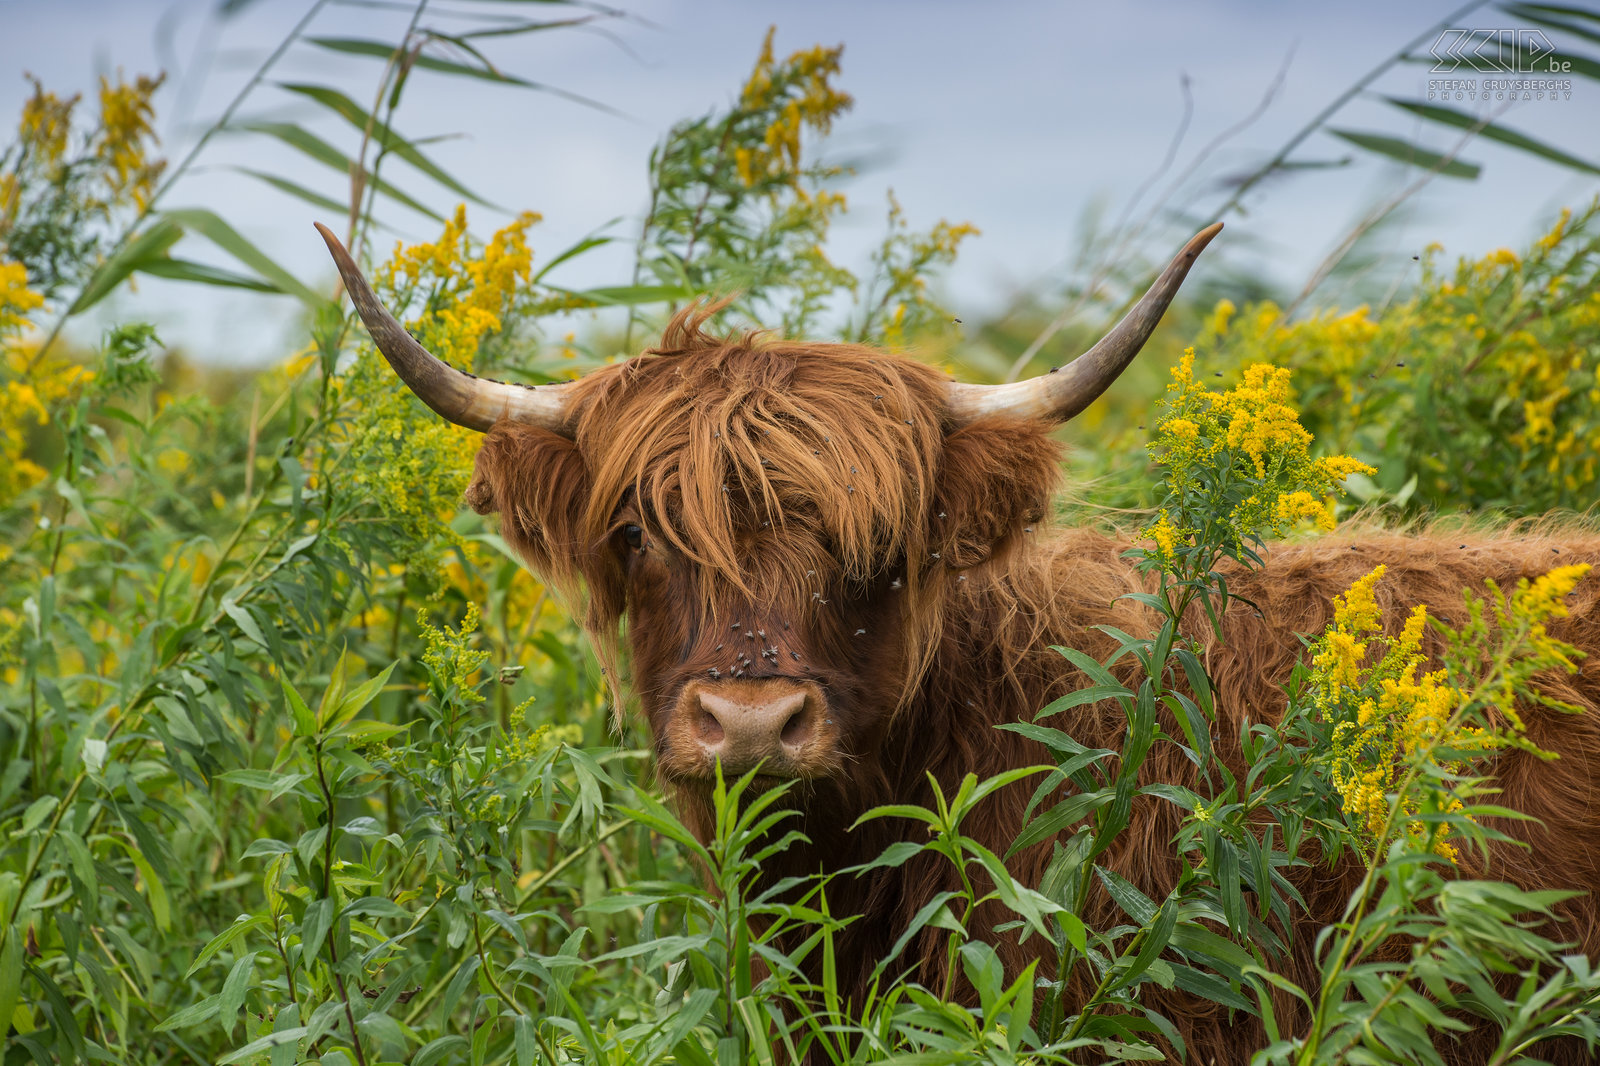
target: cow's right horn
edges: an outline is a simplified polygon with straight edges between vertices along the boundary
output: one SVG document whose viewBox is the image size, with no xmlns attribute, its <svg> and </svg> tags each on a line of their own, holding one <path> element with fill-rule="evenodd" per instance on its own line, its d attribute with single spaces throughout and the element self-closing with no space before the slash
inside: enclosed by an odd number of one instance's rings
<svg viewBox="0 0 1600 1066">
<path fill-rule="evenodd" d="M 1095 400 L 1128 366 L 1150 336 L 1201 251 L 1224 226 L 1215 223 L 1193 236 L 1141 299 L 1106 336 L 1064 368 L 1032 379 L 997 385 L 970 384 L 955 382 L 949 384 L 949 414 L 954 423 L 965 423 L 981 416 L 995 414 L 1064 423 Z"/>
<path fill-rule="evenodd" d="M 503 418 L 560 432 L 568 430 L 574 382 L 537 386 L 510 384 L 477 377 L 451 367 L 428 351 L 384 308 L 344 246 L 327 227 L 318 222 L 315 226 L 326 242 L 356 309 L 381 353 L 413 393 L 440 416 L 457 425 L 484 432 Z"/>
</svg>

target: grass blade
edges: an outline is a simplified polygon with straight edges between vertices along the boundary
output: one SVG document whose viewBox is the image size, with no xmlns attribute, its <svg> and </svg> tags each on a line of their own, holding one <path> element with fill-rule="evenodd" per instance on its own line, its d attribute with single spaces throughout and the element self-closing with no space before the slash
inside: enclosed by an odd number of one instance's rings
<svg viewBox="0 0 1600 1066">
<path fill-rule="evenodd" d="M 265 293 L 286 294 L 284 289 L 267 281 L 189 260 L 165 257 L 151 260 L 136 267 L 137 272 L 147 275 L 172 280 L 243 289 Z"/>
<path fill-rule="evenodd" d="M 370 128 L 374 140 L 381 146 L 452 191 L 477 204 L 497 210 L 496 206 L 478 196 L 418 150 L 412 143 L 372 116 L 351 98 L 333 88 L 299 83 L 280 83 L 280 87 L 290 92 L 307 97 L 344 118 L 357 129 L 364 132 Z"/>
<path fill-rule="evenodd" d="M 621 117 L 622 113 L 596 100 L 542 83 L 532 81 L 501 72 L 489 66 L 479 67 L 426 55 L 418 55 L 413 63 L 415 67 L 445 74 L 472 77 L 497 83 L 551 93 L 574 102 Z M 336 37 L 307 37 L 309 43 L 332 51 L 387 60 L 394 54 L 396 48 L 383 42 L 364 39 Z"/>
<path fill-rule="evenodd" d="M 354 164 L 351 158 L 324 140 L 296 125 L 287 123 L 256 122 L 237 125 L 235 129 L 264 134 L 275 138 L 348 177 Z M 366 181 L 397 202 L 435 221 L 443 223 L 444 217 L 398 189 L 383 179 L 373 176 L 369 171 L 366 175 Z M 340 211 L 348 211 L 348 204 L 340 204 Z"/>
<path fill-rule="evenodd" d="M 1474 181 L 1482 171 L 1480 165 L 1456 159 L 1447 160 L 1444 156 L 1407 141 L 1384 134 L 1356 131 L 1329 127 L 1327 132 L 1363 149 L 1405 165 L 1427 170 L 1436 170 L 1440 175 Z"/>
<path fill-rule="evenodd" d="M 1484 139 L 1500 143 L 1589 174 L 1600 174 L 1600 168 L 1560 149 L 1503 126 L 1492 124 L 1482 125 L 1478 132 Z M 1387 97 L 1390 104 L 1426 120 L 1459 129 L 1469 130 L 1479 127 L 1482 120 L 1458 109 L 1411 100 Z"/>
<path fill-rule="evenodd" d="M 202 235 L 287 293 L 296 296 L 313 308 L 326 303 L 327 299 L 309 288 L 243 236 L 217 214 L 206 209 L 192 208 L 166 212 L 164 217 L 175 220 L 187 230 Z"/>
<path fill-rule="evenodd" d="M 126 243 L 95 272 L 69 310 L 68 314 L 78 314 L 99 302 L 132 273 L 151 261 L 161 258 L 183 235 L 183 226 L 168 218 L 161 218 L 143 232 Z"/>
</svg>

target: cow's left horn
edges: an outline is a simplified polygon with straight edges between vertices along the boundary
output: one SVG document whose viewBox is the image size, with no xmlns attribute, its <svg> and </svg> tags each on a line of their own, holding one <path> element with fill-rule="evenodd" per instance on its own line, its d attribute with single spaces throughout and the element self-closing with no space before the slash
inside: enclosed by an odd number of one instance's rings
<svg viewBox="0 0 1600 1066">
<path fill-rule="evenodd" d="M 964 423 L 985 415 L 1002 414 L 1060 422 L 1071 419 L 1098 397 L 1130 364 L 1157 325 L 1199 254 L 1223 227 L 1219 221 L 1194 236 L 1128 314 L 1099 342 L 1061 370 L 1023 381 L 997 385 L 981 385 L 952 382 L 949 387 L 949 414 L 955 422 Z"/>
<path fill-rule="evenodd" d="M 325 240 L 354 304 L 380 352 L 406 384 L 428 406 L 451 423 L 484 432 L 503 418 L 560 432 L 568 429 L 573 382 L 533 387 L 492 381 L 455 369 L 429 352 L 384 308 L 344 246 L 326 226 L 316 222 L 316 228 Z"/>
</svg>

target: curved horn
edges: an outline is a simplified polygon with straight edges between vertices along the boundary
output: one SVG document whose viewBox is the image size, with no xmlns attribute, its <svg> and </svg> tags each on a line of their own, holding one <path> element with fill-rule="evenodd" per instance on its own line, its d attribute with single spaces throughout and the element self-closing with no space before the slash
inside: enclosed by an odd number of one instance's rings
<svg viewBox="0 0 1600 1066">
<path fill-rule="evenodd" d="M 1063 369 L 1027 380 L 993 386 L 952 382 L 949 387 L 949 413 L 954 422 L 963 423 L 985 415 L 1001 414 L 1063 422 L 1075 416 L 1097 398 L 1130 364 L 1157 325 L 1199 254 L 1223 227 L 1220 222 L 1207 227 L 1192 238 L 1141 299 L 1105 337 Z"/>
<path fill-rule="evenodd" d="M 381 305 L 372 289 L 338 238 L 325 225 L 315 223 L 335 262 L 356 309 L 381 353 L 408 387 L 435 412 L 453 424 L 480 431 L 488 431 L 500 418 L 561 432 L 568 428 L 573 382 L 534 387 L 488 380 L 453 368 L 429 352 Z"/>
</svg>

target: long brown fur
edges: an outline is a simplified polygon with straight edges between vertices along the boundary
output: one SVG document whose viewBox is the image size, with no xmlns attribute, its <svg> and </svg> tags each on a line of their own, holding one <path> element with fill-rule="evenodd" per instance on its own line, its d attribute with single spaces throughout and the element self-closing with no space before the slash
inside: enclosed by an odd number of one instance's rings
<svg viewBox="0 0 1600 1066">
<path fill-rule="evenodd" d="M 1085 683 L 1049 645 L 1073 646 L 1103 659 L 1113 648 L 1098 624 L 1139 632 L 1150 622 L 1124 594 L 1142 588 L 1119 537 L 1075 528 L 1044 536 L 1039 525 L 1058 477 L 1059 455 L 1046 426 L 998 418 L 958 428 L 945 418 L 943 377 L 927 366 L 865 347 L 708 336 L 705 307 L 679 315 L 656 350 L 583 379 L 571 437 L 502 423 L 487 436 L 467 499 L 480 512 L 499 510 L 506 540 L 561 590 L 587 599 L 586 624 L 613 665 L 626 621 L 633 688 L 656 739 L 657 761 L 687 823 L 703 835 L 711 830 L 703 767 L 671 742 L 680 696 L 725 677 L 781 678 L 821 687 L 839 735 L 837 757 L 796 788 L 799 827 L 811 840 L 774 859 L 768 877 L 837 870 L 868 861 L 912 826 L 879 820 L 849 832 L 860 813 L 885 800 L 930 804 L 929 771 L 948 793 L 964 776 L 1047 762 L 1047 752 L 996 724 L 1028 720 L 1049 700 Z M 1381 562 L 1390 568 L 1378 596 L 1400 607 L 1422 602 L 1445 617 L 1488 576 L 1505 586 L 1570 561 L 1600 562 L 1600 538 L 1580 530 L 1406 535 L 1375 531 L 1272 547 L 1261 570 L 1230 575 L 1240 601 L 1226 614 L 1222 642 L 1201 631 L 1217 691 L 1216 751 L 1238 771 L 1240 721 L 1273 721 L 1284 709 L 1283 685 L 1303 649 L 1295 634 L 1317 634 L 1331 617 L 1331 598 Z M 1590 890 L 1599 876 L 1600 658 L 1572 677 L 1549 679 L 1549 694 L 1589 710 L 1576 717 L 1528 707 L 1529 739 L 1562 757 L 1549 764 L 1509 751 L 1494 765 L 1506 803 L 1538 819 L 1502 827 L 1530 848 L 1496 847 L 1488 873 L 1530 886 Z M 859 915 L 836 948 L 841 981 L 859 1003 L 872 969 L 918 910 L 938 892 L 958 887 L 953 869 L 932 857 L 832 883 L 834 913 Z M 1194 1062 L 1243 1063 L 1266 1041 L 1258 1023 L 1188 996 L 1146 985 L 1147 999 L 1180 1028 Z M 1182 817 L 1168 802 L 1138 799 L 1130 827 L 1103 861 L 1158 899 L 1180 872 L 1170 843 Z M 1286 973 L 1314 986 L 1314 932 L 1338 917 L 1361 872 L 1349 859 L 1296 874 L 1311 911 L 1296 923 Z M 965 828 L 1001 854 L 1022 827 L 1027 788 L 996 793 Z M 1052 721 L 1087 745 L 1121 748 L 1121 713 L 1091 706 Z M 1560 935 L 1594 958 L 1600 951 L 1595 901 L 1585 894 L 1562 905 Z M 1571 617 L 1551 631 L 1593 653 L 1600 647 L 1591 581 L 1573 595 Z M 1194 768 L 1172 744 L 1149 753 L 1145 778 L 1191 784 Z M 927 932 L 909 950 L 930 987 L 941 978 L 943 932 Z M 1496 1034 L 1480 1031 L 1440 1044 L 1447 1062 L 1482 1062 Z M 1008 968 L 1018 972 L 1043 945 L 993 935 Z M 1016 857 L 1015 873 L 1036 883 L 1050 850 L 1040 846 Z M 1095 899 L 1089 920 L 1104 928 L 1118 920 L 1109 899 Z M 1588 1061 L 1581 1049 L 1559 1046 L 1544 1056 L 1562 1062 Z M 1286 1001 L 1279 1016 L 1291 1030 L 1304 1021 Z M 628 524 L 645 531 L 637 548 L 624 540 Z"/>
</svg>

